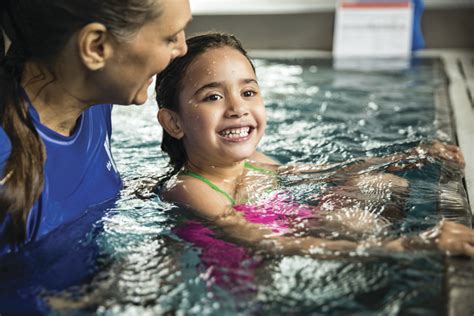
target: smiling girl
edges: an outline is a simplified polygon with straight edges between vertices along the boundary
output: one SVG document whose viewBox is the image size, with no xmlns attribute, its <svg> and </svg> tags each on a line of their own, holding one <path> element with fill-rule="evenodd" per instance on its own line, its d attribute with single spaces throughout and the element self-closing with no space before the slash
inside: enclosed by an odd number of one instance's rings
<svg viewBox="0 0 474 316">
<path fill-rule="evenodd" d="M 428 245 L 448 252 L 474 255 L 474 231 L 464 226 L 453 223 L 444 223 L 437 231 L 436 237 L 416 245 L 414 240 L 391 240 L 375 244 L 350 240 L 330 240 L 303 232 L 302 227 L 328 225 L 338 222 L 354 231 L 373 230 L 388 223 L 384 218 L 354 207 L 354 190 L 356 198 L 361 193 L 360 186 L 381 185 L 402 192 L 407 189 L 407 183 L 402 179 L 392 175 L 366 174 L 361 177 L 348 176 L 343 180 L 335 178 L 331 180 L 348 188 L 350 183 L 351 192 L 342 192 L 337 186 L 317 198 L 316 205 L 309 205 L 298 203 L 289 192 L 278 186 L 279 176 L 291 172 L 322 172 L 331 167 L 324 166 L 281 166 L 271 158 L 255 150 L 266 128 L 265 107 L 252 62 L 238 40 L 233 35 L 210 33 L 188 39 L 188 54 L 175 60 L 157 79 L 157 99 L 160 109 L 157 117 L 164 130 L 162 148 L 169 156 L 173 169 L 162 181 L 161 194 L 164 199 L 189 208 L 195 214 L 219 227 L 227 237 L 240 243 L 267 249 L 272 252 L 288 254 L 308 254 L 316 249 L 335 250 L 353 250 L 361 246 L 381 246 L 395 250 Z M 463 165 L 462 156 L 456 147 L 443 145 L 438 143 L 429 150 L 445 159 L 452 159 Z M 396 161 L 406 154 L 384 158 L 375 158 L 350 165 L 336 173 L 350 175 L 372 163 Z"/>
</svg>

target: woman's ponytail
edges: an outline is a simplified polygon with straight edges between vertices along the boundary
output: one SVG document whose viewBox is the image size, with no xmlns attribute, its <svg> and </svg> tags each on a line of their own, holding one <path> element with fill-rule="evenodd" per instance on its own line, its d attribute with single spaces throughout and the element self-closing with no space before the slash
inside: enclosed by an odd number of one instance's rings
<svg viewBox="0 0 474 316">
<path fill-rule="evenodd" d="M 8 135 L 11 145 L 10 156 L 4 165 L 0 186 L 0 223 L 10 216 L 10 224 L 7 229 L 6 235 L 8 243 L 20 243 L 26 239 L 26 223 L 28 214 L 34 203 L 39 197 L 43 188 L 44 177 L 43 173 L 45 158 L 44 146 L 34 126 L 25 103 L 21 86 L 21 78 L 25 62 L 28 57 L 26 47 L 21 41 L 21 34 L 19 34 L 9 13 L 8 1 L 2 1 L 0 8 L 0 19 L 2 31 L 0 65 L 0 125 Z M 4 32 L 11 41 L 11 45 L 7 50 L 4 42 Z M 2 151 L 7 150 L 2 147 Z"/>
</svg>

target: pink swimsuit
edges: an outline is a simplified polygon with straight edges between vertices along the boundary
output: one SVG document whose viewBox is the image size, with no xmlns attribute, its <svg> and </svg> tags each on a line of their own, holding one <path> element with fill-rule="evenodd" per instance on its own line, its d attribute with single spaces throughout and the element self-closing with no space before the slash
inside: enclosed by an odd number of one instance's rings
<svg viewBox="0 0 474 316">
<path fill-rule="evenodd" d="M 274 233 L 281 234 L 287 233 L 290 229 L 291 222 L 293 222 L 313 216 L 313 210 L 307 205 L 297 203 L 288 192 L 279 192 L 269 197 L 259 204 L 242 204 L 234 205 L 233 208 L 237 211 L 243 213 L 245 218 L 250 222 L 264 225 L 271 229 Z"/>
<path fill-rule="evenodd" d="M 200 258 L 208 271 L 211 281 L 234 292 L 254 290 L 251 285 L 255 275 L 255 270 L 261 261 L 249 255 L 246 248 L 216 238 L 214 231 L 195 221 L 190 221 L 174 230 L 180 238 L 191 243 L 201 250 Z M 296 202 L 290 193 L 278 192 L 265 199 L 257 204 L 241 204 L 235 205 L 235 200 L 209 180 L 194 172 L 187 172 L 186 175 L 194 177 L 204 182 L 216 191 L 222 194 L 233 204 L 233 208 L 244 215 L 245 219 L 252 223 L 261 224 L 269 228 L 278 235 L 284 234 L 290 231 L 292 223 L 312 216 L 313 212 L 311 207 Z M 246 164 L 246 168 L 264 172 L 268 171 Z"/>
</svg>

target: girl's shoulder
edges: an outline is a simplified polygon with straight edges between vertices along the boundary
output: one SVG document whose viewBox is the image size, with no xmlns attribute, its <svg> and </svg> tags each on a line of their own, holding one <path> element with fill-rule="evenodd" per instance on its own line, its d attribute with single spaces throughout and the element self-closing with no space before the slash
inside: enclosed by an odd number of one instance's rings
<svg viewBox="0 0 474 316">
<path fill-rule="evenodd" d="M 198 178 L 184 174 L 180 174 L 167 181 L 162 188 L 160 194 L 164 200 L 189 208 L 196 212 L 201 216 L 210 219 L 220 216 L 227 209 L 233 205 L 226 196 L 212 187 L 207 183 Z"/>
</svg>

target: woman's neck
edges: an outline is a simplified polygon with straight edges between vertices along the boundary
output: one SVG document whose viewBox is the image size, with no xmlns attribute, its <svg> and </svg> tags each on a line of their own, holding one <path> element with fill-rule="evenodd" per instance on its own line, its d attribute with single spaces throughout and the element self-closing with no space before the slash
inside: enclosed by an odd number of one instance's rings
<svg viewBox="0 0 474 316">
<path fill-rule="evenodd" d="M 61 78 L 57 78 L 43 67 L 33 63 L 26 63 L 22 78 L 22 84 L 31 102 L 38 114 L 42 124 L 62 135 L 69 136 L 73 133 L 78 119 L 82 113 L 89 105 L 67 92 L 71 90 L 66 88 L 67 84 Z"/>
</svg>

